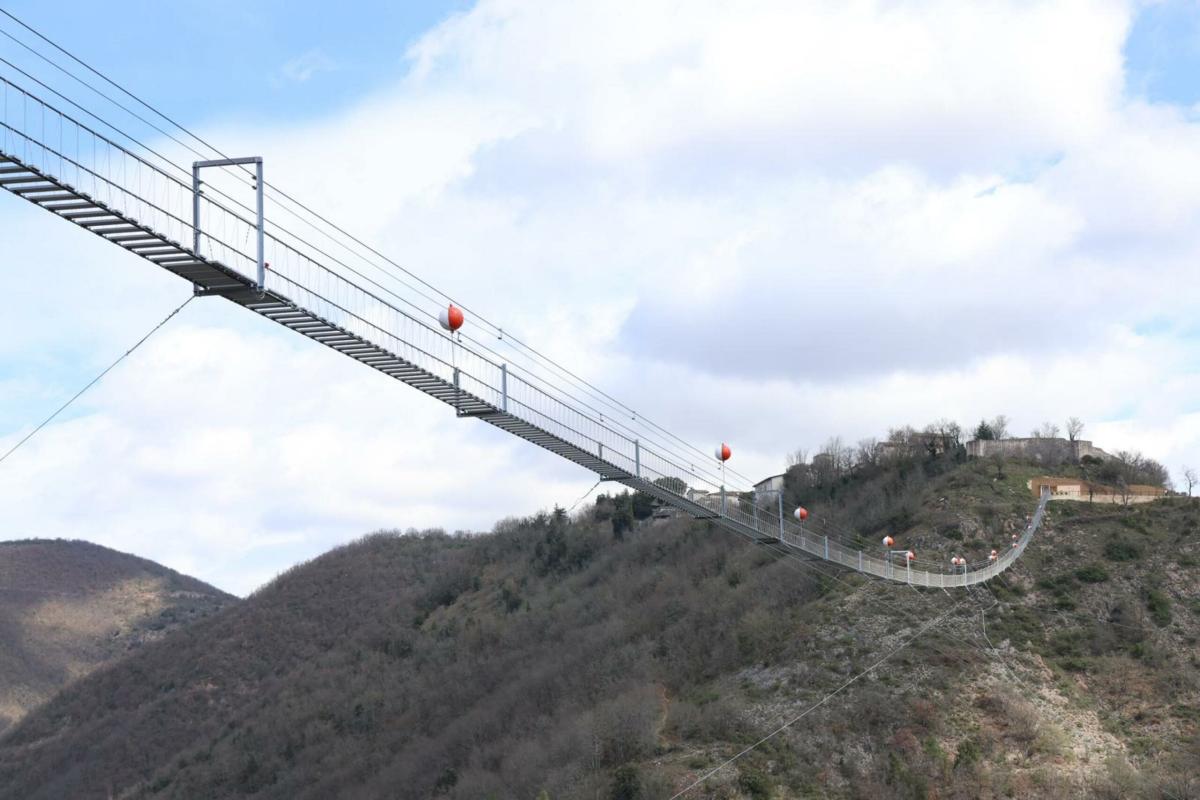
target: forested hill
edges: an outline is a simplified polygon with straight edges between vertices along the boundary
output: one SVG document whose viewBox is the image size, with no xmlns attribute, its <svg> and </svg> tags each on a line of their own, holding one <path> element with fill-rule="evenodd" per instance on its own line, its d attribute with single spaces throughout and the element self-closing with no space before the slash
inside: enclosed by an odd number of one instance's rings
<svg viewBox="0 0 1200 800">
<path fill-rule="evenodd" d="M 0 542 L 0 732 L 72 681 L 163 636 L 173 628 L 214 613 L 235 601 L 232 596 L 153 562 L 82 541 L 27 540 Z"/>
<path fill-rule="evenodd" d="M 296 568 L 242 602 L 74 685 L 0 740 L 0 796 L 8 798 L 114 797 L 407 798 L 666 798 L 784 723 L 806 715 L 684 796 L 702 798 L 1194 797 L 1200 786 L 1197 577 L 1200 507 L 1183 497 L 1131 508 L 1058 502 L 1018 568 L 982 590 L 950 594 L 864 580 L 748 542 L 703 522 L 652 518 L 629 526 L 630 498 L 609 497 L 570 520 L 561 512 L 505 522 L 488 536 L 374 535 Z M 1034 466 L 973 463 L 932 456 L 807 492 L 827 498 L 812 518 L 832 518 L 869 495 L 873 521 L 863 529 L 872 540 L 884 527 L 927 555 L 982 554 L 1021 528 L 1035 503 L 1025 484 Z M 944 622 L 917 636 L 939 614 Z"/>
</svg>

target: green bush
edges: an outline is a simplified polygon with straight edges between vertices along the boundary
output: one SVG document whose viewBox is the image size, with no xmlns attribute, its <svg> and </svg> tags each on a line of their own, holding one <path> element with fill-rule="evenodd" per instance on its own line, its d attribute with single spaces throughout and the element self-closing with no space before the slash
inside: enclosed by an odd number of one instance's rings
<svg viewBox="0 0 1200 800">
<path fill-rule="evenodd" d="M 640 775 L 637 768 L 631 765 L 619 767 L 615 772 L 610 794 L 611 800 L 639 800 L 642 796 Z"/>
<path fill-rule="evenodd" d="M 968 738 L 959 744 L 953 766 L 955 770 L 962 768 L 968 770 L 972 768 L 979 761 L 982 754 L 980 744 L 973 738 Z"/>
<path fill-rule="evenodd" d="M 1145 592 L 1146 605 L 1154 622 L 1160 627 L 1164 627 L 1169 624 L 1172 618 L 1171 611 L 1171 605 L 1169 597 L 1157 589 L 1150 589 Z"/>
<path fill-rule="evenodd" d="M 613 535 L 616 540 L 623 540 L 625 533 L 632 529 L 634 518 L 631 509 L 625 506 L 619 506 L 612 514 L 611 518 Z"/>
<path fill-rule="evenodd" d="M 1142 557 L 1141 549 L 1134 543 L 1126 539 L 1115 537 L 1106 542 L 1104 549 L 1104 553 L 1107 558 L 1113 561 L 1121 562 L 1138 560 Z"/>
<path fill-rule="evenodd" d="M 635 519 L 642 520 L 649 518 L 653 513 L 655 506 L 655 498 L 651 495 L 641 492 L 634 492 L 632 502 L 632 513 Z"/>
<path fill-rule="evenodd" d="M 755 800 L 768 800 L 771 795 L 771 786 L 767 777 L 760 772 L 746 767 L 740 773 L 738 783 L 740 789 Z"/>
<path fill-rule="evenodd" d="M 1075 575 L 1077 579 L 1085 583 L 1101 583 L 1107 581 L 1110 576 L 1103 566 L 1096 564 L 1090 564 L 1076 570 Z"/>
</svg>

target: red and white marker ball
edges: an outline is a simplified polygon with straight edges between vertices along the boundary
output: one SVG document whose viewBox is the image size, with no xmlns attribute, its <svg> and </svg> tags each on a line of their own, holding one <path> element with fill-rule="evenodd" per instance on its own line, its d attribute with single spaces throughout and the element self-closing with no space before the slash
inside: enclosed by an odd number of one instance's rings
<svg viewBox="0 0 1200 800">
<path fill-rule="evenodd" d="M 730 459 L 731 455 L 731 449 L 727 444 L 723 443 L 718 447 L 717 447 L 714 454 L 719 461 L 724 462 Z"/>
<path fill-rule="evenodd" d="M 891 547 L 894 545 L 894 541 L 893 537 L 889 535 L 885 535 L 882 541 L 884 547 Z"/>
<path fill-rule="evenodd" d="M 803 507 L 798 507 L 794 513 L 795 518 L 799 521 L 803 521 L 807 519 L 809 515 L 809 513 L 807 509 Z"/>
<path fill-rule="evenodd" d="M 465 319 L 462 309 L 452 304 L 451 304 L 440 313 L 439 318 L 440 325 L 446 330 L 452 333 L 460 329 L 464 323 Z"/>
</svg>

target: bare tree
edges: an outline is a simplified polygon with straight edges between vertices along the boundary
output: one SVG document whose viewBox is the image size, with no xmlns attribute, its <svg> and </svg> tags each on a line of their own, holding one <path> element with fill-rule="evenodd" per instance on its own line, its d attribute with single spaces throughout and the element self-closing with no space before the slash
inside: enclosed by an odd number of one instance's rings
<svg viewBox="0 0 1200 800">
<path fill-rule="evenodd" d="M 1047 421 L 1040 426 L 1032 430 L 1031 437 L 1040 439 L 1051 439 L 1058 438 L 1060 431 L 1057 425 Z"/>
<path fill-rule="evenodd" d="M 786 466 L 789 468 L 800 465 L 806 465 L 808 462 L 808 456 L 807 451 L 802 448 L 798 448 L 786 456 Z"/>
<path fill-rule="evenodd" d="M 993 433 L 995 439 L 999 440 L 1008 438 L 1010 434 L 1008 428 L 1009 420 L 1006 415 L 1001 414 L 996 416 L 990 421 L 989 426 Z"/>
<path fill-rule="evenodd" d="M 1192 496 L 1192 492 L 1195 485 L 1199 482 L 1196 470 L 1185 465 L 1182 473 L 1184 481 L 1187 487 L 1187 493 L 1189 497 Z"/>
<path fill-rule="evenodd" d="M 879 443 L 874 437 L 862 439 L 858 442 L 855 454 L 856 463 L 861 466 L 874 466 L 878 463 L 880 455 L 880 447 Z"/>
<path fill-rule="evenodd" d="M 935 437 L 937 441 L 935 448 L 938 452 L 948 452 L 958 447 L 961 443 L 963 433 L 961 427 L 958 423 L 948 419 L 942 418 L 926 426 L 925 433 L 930 437 Z"/>
<path fill-rule="evenodd" d="M 835 436 L 830 438 L 822 447 L 820 451 L 812 458 L 811 469 L 818 482 L 822 484 L 829 484 L 848 470 L 851 452 L 845 445 L 840 437 Z"/>
<path fill-rule="evenodd" d="M 1072 416 L 1066 421 L 1066 430 L 1068 438 L 1071 442 L 1077 441 L 1085 426 L 1083 422 L 1079 418 Z"/>
<path fill-rule="evenodd" d="M 1004 466 L 1005 460 L 1003 454 L 998 450 L 992 453 L 990 460 L 996 471 L 995 479 L 999 480 L 1004 478 Z"/>
</svg>

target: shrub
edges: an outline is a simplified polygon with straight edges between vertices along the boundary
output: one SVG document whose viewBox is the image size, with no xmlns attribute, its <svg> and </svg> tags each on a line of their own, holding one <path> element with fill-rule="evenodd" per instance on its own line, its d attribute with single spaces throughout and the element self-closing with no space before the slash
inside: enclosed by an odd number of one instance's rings
<svg viewBox="0 0 1200 800">
<path fill-rule="evenodd" d="M 615 772 L 610 794 L 611 800 L 639 800 L 642 796 L 640 775 L 637 768 L 631 764 L 618 768 Z"/>
<path fill-rule="evenodd" d="M 1132 561 L 1140 559 L 1142 554 L 1140 548 L 1134 543 L 1126 539 L 1115 537 L 1105 543 L 1104 552 L 1105 556 L 1110 560 L 1119 562 Z"/>
<path fill-rule="evenodd" d="M 1169 624 L 1172 618 L 1169 597 L 1160 591 L 1155 589 L 1150 589 L 1145 592 L 1146 605 L 1154 622 L 1160 627 L 1164 627 Z"/>
<path fill-rule="evenodd" d="M 981 749 L 977 741 L 971 737 L 959 744 L 953 766 L 955 770 L 961 768 L 967 770 L 971 769 L 980 759 L 981 755 Z"/>
<path fill-rule="evenodd" d="M 624 534 L 632 529 L 634 518 L 631 510 L 625 506 L 619 506 L 613 513 L 611 518 L 612 528 L 614 538 L 620 541 L 624 539 Z"/>
<path fill-rule="evenodd" d="M 1090 564 L 1076 570 L 1075 577 L 1079 580 L 1086 583 L 1101 583 L 1106 581 L 1110 578 L 1108 572 L 1100 564 Z"/>
<path fill-rule="evenodd" d="M 771 785 L 767 777 L 759 771 L 744 767 L 739 776 L 738 785 L 741 790 L 755 800 L 767 800 L 771 795 Z"/>
<path fill-rule="evenodd" d="M 649 518 L 653 513 L 656 501 L 654 497 L 648 494 L 641 492 L 634 492 L 632 502 L 632 513 L 635 519 L 642 520 Z"/>
</svg>

